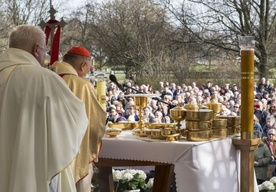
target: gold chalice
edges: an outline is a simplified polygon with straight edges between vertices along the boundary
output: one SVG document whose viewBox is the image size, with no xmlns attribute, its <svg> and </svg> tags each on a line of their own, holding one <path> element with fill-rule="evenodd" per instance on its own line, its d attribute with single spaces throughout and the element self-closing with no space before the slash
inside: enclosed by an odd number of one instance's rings
<svg viewBox="0 0 276 192">
<path fill-rule="evenodd" d="M 142 112 L 142 109 L 147 106 L 147 98 L 150 97 L 157 97 L 161 95 L 153 94 L 130 94 L 125 96 L 130 97 L 134 97 L 134 101 L 135 105 L 139 108 L 139 116 L 138 127 L 141 129 L 143 129 Z"/>
<path fill-rule="evenodd" d="M 186 110 L 182 107 L 180 107 L 179 104 L 176 108 L 175 106 L 174 108 L 170 110 L 170 114 L 171 118 L 177 122 L 177 125 L 176 125 L 178 129 L 179 130 L 181 126 L 180 122 L 184 120 L 186 116 Z"/>
<path fill-rule="evenodd" d="M 139 109 L 139 117 L 138 126 L 141 131 L 143 127 L 142 114 L 142 109 L 147 106 L 147 97 L 139 96 L 135 97 L 134 96 L 134 101 L 137 107 L 138 105 Z"/>
</svg>

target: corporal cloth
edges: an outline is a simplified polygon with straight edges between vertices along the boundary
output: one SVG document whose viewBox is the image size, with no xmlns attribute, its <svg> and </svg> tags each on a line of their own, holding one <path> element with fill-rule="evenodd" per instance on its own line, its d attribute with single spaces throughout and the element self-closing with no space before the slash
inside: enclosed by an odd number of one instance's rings
<svg viewBox="0 0 276 192">
<path fill-rule="evenodd" d="M 77 156 L 73 163 L 71 164 L 74 175 L 76 182 L 80 181 L 84 177 L 88 174 L 89 165 L 93 160 L 97 158 L 100 143 L 105 131 L 106 113 L 102 108 L 99 103 L 96 96 L 94 89 L 90 81 L 78 76 L 76 70 L 69 64 L 64 62 L 60 62 L 56 61 L 51 67 L 57 74 L 62 75 L 62 77 L 66 83 L 76 96 L 85 103 L 86 111 L 89 122 L 88 127 L 81 145 L 80 153 Z"/>
<path fill-rule="evenodd" d="M 68 87 L 60 77 L 48 69 L 42 68 L 35 58 L 30 54 L 22 50 L 11 48 L 3 53 L 0 57 L 0 157 L 0 192 L 48 192 L 48 187 L 51 180 L 54 176 L 58 174 L 69 165 L 77 154 L 87 126 L 87 118 L 85 112 L 84 104 L 72 93 Z"/>
</svg>

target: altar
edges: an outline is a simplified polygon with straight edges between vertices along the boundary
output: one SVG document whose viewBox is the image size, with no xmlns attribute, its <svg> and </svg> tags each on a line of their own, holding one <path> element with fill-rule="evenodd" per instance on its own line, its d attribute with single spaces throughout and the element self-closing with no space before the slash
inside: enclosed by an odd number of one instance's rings
<svg viewBox="0 0 276 192">
<path fill-rule="evenodd" d="M 163 185 L 166 189 L 170 184 L 170 180 L 174 171 L 175 175 L 175 179 L 176 187 L 178 192 L 237 192 L 240 190 L 239 182 L 240 168 L 240 151 L 236 149 L 232 142 L 233 137 L 228 137 L 224 139 L 214 139 L 209 141 L 199 142 L 190 142 L 184 140 L 168 142 L 164 140 L 156 140 L 145 137 L 132 136 L 131 131 L 124 131 L 115 138 L 111 138 L 104 136 L 98 164 L 100 171 L 109 168 L 109 171 L 114 166 L 128 165 L 127 162 L 131 165 L 143 166 L 152 165 L 156 166 L 159 177 L 156 181 L 159 185 Z M 162 187 L 155 186 L 154 191 L 159 192 Z M 254 186 L 254 191 L 258 191 L 256 182 Z M 112 182 L 112 178 L 109 176 L 106 181 Z M 162 180 L 162 173 L 164 178 Z"/>
</svg>

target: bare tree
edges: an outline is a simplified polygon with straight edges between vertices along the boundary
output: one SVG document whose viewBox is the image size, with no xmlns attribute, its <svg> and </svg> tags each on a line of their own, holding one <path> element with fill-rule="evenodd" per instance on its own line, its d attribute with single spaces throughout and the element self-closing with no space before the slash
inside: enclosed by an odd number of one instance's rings
<svg viewBox="0 0 276 192">
<path fill-rule="evenodd" d="M 272 64 L 269 59 L 274 53 L 274 49 L 272 49 L 275 43 L 275 33 L 276 1 L 272 0 L 225 0 L 221 1 L 205 0 L 185 0 L 177 6 L 174 2 L 174 4 L 169 0 L 160 0 L 167 7 L 170 12 L 179 23 L 182 29 L 194 34 L 198 41 L 224 50 L 239 53 L 238 42 L 238 36 L 250 35 L 255 36 L 256 43 L 255 56 L 256 56 L 255 65 L 259 72 L 261 77 L 267 75 L 269 68 Z"/>
<path fill-rule="evenodd" d="M 152 62 L 154 57 L 158 57 L 164 46 L 162 43 L 164 41 L 165 33 L 165 28 L 169 26 L 166 20 L 166 16 L 164 11 L 161 7 L 146 0 L 116 0 L 115 1 L 111 1 L 99 5 L 93 4 L 86 5 L 88 12 L 88 24 L 87 28 L 86 41 L 90 42 L 94 49 L 95 53 L 102 62 L 101 66 L 106 65 L 112 66 L 114 68 L 122 67 L 125 71 L 128 78 L 134 74 L 141 79 L 146 73 L 155 73 L 149 70 L 147 64 Z M 83 13 L 82 18 L 86 17 Z"/>
<path fill-rule="evenodd" d="M 0 50 L 2 51 L 7 48 L 7 45 L 8 33 L 12 27 L 22 24 L 30 24 L 37 25 L 41 20 L 45 20 L 45 19 L 50 16 L 48 12 L 50 8 L 49 4 L 49 0 L 1 0 L 0 3 L 1 3 L 0 12 L 0 19 L 1 23 L 0 28 Z"/>
<path fill-rule="evenodd" d="M 42 21 L 47 22 L 50 18 L 50 4 L 51 0 L 0 0 L 1 7 L 0 8 L 0 50 L 1 51 L 5 50 L 7 47 L 8 33 L 12 27 L 22 24 L 27 24 L 38 25 Z M 61 7 L 61 4 L 67 0 L 61 0 L 58 2 L 53 2 L 52 6 L 57 10 L 64 11 L 65 6 Z"/>
<path fill-rule="evenodd" d="M 41 19 L 43 19 L 47 18 L 49 9 L 50 9 L 49 2 L 50 4 L 49 0 L 5 0 L 1 6 L 1 10 L 5 13 L 5 17 L 7 17 L 12 25 L 17 25 L 29 23 L 30 24 L 37 24 L 39 23 Z"/>
<path fill-rule="evenodd" d="M 0 24 L 1 22 L 0 29 L 0 52 L 1 52 L 6 49 L 8 43 L 7 40 L 8 34 L 10 27 L 9 21 L 8 20 L 6 16 L 5 18 L 5 12 L 2 10 L 0 10 Z M 4 3 L 3 0 L 0 0 L 0 4 Z"/>
</svg>

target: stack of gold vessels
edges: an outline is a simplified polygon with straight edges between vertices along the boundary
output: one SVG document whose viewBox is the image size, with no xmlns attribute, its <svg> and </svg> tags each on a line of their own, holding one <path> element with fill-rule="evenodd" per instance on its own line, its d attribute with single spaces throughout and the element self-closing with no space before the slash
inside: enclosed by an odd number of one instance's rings
<svg viewBox="0 0 276 192">
<path fill-rule="evenodd" d="M 227 120 L 227 135 L 239 135 L 240 133 L 241 126 L 240 123 L 240 116 L 218 116 L 219 119 L 223 119 Z"/>
<path fill-rule="evenodd" d="M 210 103 L 207 104 L 207 107 L 213 111 L 212 128 L 212 138 L 225 138 L 227 135 L 227 121 L 226 119 L 222 119 L 218 118 L 217 114 L 219 114 L 222 110 L 222 104 L 217 102 L 214 98 L 213 98 Z"/>
<path fill-rule="evenodd" d="M 120 128 L 123 130 L 132 130 L 133 135 L 144 137 L 149 137 L 152 139 L 165 139 L 168 141 L 175 141 L 180 140 L 181 136 L 188 141 L 205 141 L 209 140 L 213 138 L 224 138 L 228 135 L 235 135 L 239 134 L 240 126 L 240 120 L 239 116 L 234 117 L 232 116 L 216 116 L 221 112 L 222 108 L 222 104 L 217 102 L 213 100 L 205 106 L 200 106 L 193 104 L 188 104 L 183 107 L 178 106 L 171 109 L 170 112 L 170 116 L 176 123 L 167 124 L 163 123 L 146 123 L 142 121 L 142 110 L 147 104 L 147 98 L 148 94 L 144 95 L 141 94 L 137 95 L 133 95 L 135 104 L 139 107 L 139 122 L 130 122 L 108 123 L 109 129 L 116 128 Z M 181 127 L 181 121 L 185 122 L 185 128 Z"/>
<path fill-rule="evenodd" d="M 191 110 L 187 110 L 186 113 L 186 130 L 184 135 L 182 136 L 186 135 L 186 139 L 189 141 L 203 141 L 208 140 L 211 138 L 212 134 L 212 127 L 213 111 L 209 109 L 205 109 L 197 108 L 198 109 Z"/>
</svg>

